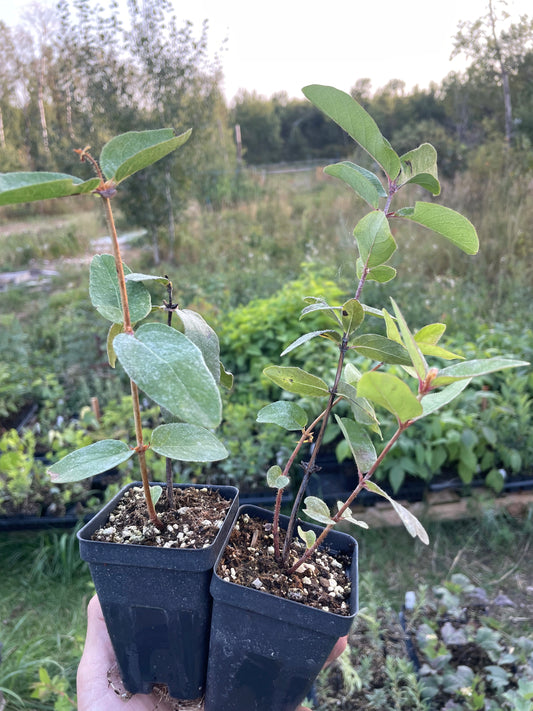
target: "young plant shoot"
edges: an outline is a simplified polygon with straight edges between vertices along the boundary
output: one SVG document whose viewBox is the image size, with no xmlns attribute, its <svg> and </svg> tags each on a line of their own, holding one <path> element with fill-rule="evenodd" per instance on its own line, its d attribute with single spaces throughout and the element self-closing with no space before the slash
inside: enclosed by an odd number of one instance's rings
<svg viewBox="0 0 533 711">
<path fill-rule="evenodd" d="M 93 306 L 110 324 L 107 340 L 107 349 L 111 368 L 119 361 L 130 379 L 136 438 L 135 446 L 118 440 L 102 440 L 71 453 L 49 467 L 49 474 L 56 483 L 74 482 L 102 473 L 137 456 L 150 520 L 161 529 L 154 502 L 160 491 L 150 486 L 145 454 L 149 447 L 163 457 L 185 461 L 206 462 L 225 458 L 228 452 L 212 432 L 221 422 L 222 408 L 219 387 L 221 380 L 231 385 L 231 376 L 220 367 L 218 337 L 199 314 L 172 303 L 172 285 L 168 277 L 133 273 L 122 261 L 112 208 L 112 199 L 127 178 L 173 152 L 188 140 L 191 130 L 176 136 L 171 128 L 137 132 L 129 132 L 111 139 L 103 148 L 98 162 L 90 153 L 90 147 L 77 150 L 82 162 L 89 162 L 97 176 L 87 181 L 70 175 L 42 172 L 0 174 L 0 205 L 5 205 L 77 195 L 94 194 L 102 199 L 113 246 L 113 255 L 95 255 L 90 266 L 90 296 Z M 166 423 L 155 428 L 148 443 L 144 440 L 138 389 L 161 407 Z M 149 281 L 159 283 L 168 290 L 169 301 L 160 306 L 152 305 L 150 293 L 143 283 Z M 162 310 L 167 313 L 167 323 L 144 321 L 150 314 Z M 173 501 L 171 468 L 167 467 L 167 495 L 169 502 Z M 178 329 L 171 327 L 171 316 L 177 317 Z"/>
<path fill-rule="evenodd" d="M 258 414 L 258 422 L 274 423 L 288 430 L 301 431 L 300 439 L 284 467 L 272 466 L 267 475 L 268 484 L 278 490 L 273 524 L 274 554 L 280 565 L 294 572 L 315 552 L 333 526 L 344 520 L 366 528 L 366 523 L 355 520 L 350 507 L 361 491 L 366 489 L 390 501 L 409 533 L 428 544 L 428 536 L 420 522 L 403 506 L 391 498 L 372 478 L 383 460 L 404 431 L 420 419 L 432 414 L 459 396 L 473 378 L 504 369 L 527 366 L 527 362 L 499 357 L 468 361 L 438 345 L 446 327 L 444 323 L 431 323 L 413 333 L 394 300 L 381 309 L 367 306 L 361 299 L 364 286 L 370 279 L 384 284 L 397 276 L 390 262 L 398 246 L 391 230 L 393 222 L 406 221 L 423 227 L 445 238 L 469 256 L 476 254 L 479 246 L 475 227 L 463 215 L 434 202 L 415 202 L 414 206 L 397 204 L 405 186 L 417 185 L 436 197 L 440 192 L 436 151 L 432 145 L 425 143 L 399 157 L 372 118 L 349 94 L 328 86 L 311 85 L 302 89 L 305 96 L 346 132 L 369 155 L 376 172 L 347 161 L 327 166 L 324 173 L 345 182 L 371 209 L 355 226 L 354 235 L 358 256 L 353 267 L 357 277 L 353 297 L 341 305 L 331 305 L 320 297 L 306 297 L 301 319 L 320 312 L 331 322 L 328 328 L 310 331 L 288 346 L 281 356 L 317 337 L 335 344 L 338 353 L 334 380 L 328 384 L 323 378 L 295 367 L 269 366 L 263 371 L 267 377 L 292 396 L 322 400 L 324 404 L 321 412 L 310 424 L 305 409 L 291 399 L 284 399 L 264 407 Z M 338 502 L 334 512 L 318 497 L 306 496 L 303 513 L 326 527 L 319 536 L 299 528 L 298 532 L 306 544 L 306 552 L 297 560 L 291 557 L 291 544 L 299 510 L 311 475 L 319 469 L 316 462 L 328 423 L 333 417 L 347 442 L 357 468 L 358 482 L 348 499 Z M 293 505 L 284 545 L 280 544 L 279 517 L 283 494 L 290 482 L 291 468 L 298 453 L 308 442 L 313 442 L 310 458 L 303 465 L 304 475 Z M 396 430 L 378 454 L 372 438 L 381 437 L 379 410 L 387 410 L 396 419 Z M 352 353 L 368 358 L 368 369 L 361 373 L 348 359 Z M 335 411 L 340 403 L 347 404 L 352 415 L 340 417 Z M 384 325 L 385 336 L 366 325 L 370 320 Z M 440 361 L 459 361 L 441 368 Z M 420 246 L 423 250 L 425 235 L 420 235 Z M 437 358 L 437 365 L 428 363 L 431 358 Z"/>
</svg>

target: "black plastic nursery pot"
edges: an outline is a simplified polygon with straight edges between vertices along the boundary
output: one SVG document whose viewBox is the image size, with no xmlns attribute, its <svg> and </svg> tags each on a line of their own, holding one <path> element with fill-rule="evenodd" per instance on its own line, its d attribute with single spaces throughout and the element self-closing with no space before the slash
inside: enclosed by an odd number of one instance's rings
<svg viewBox="0 0 533 711">
<path fill-rule="evenodd" d="M 125 486 L 78 534 L 81 558 L 88 562 L 125 688 L 131 693 L 149 693 L 154 683 L 167 684 L 171 696 L 180 699 L 196 699 L 203 694 L 206 674 L 212 602 L 209 591 L 213 566 L 235 518 L 238 507 L 238 490 L 233 486 L 180 485 L 180 489 L 189 487 L 214 489 L 232 503 L 225 520 L 214 542 L 208 547 L 200 549 L 181 549 L 95 541 L 91 540 L 92 534 L 103 525 L 125 491 L 134 486 L 141 486 L 140 481 Z"/>
<path fill-rule="evenodd" d="M 351 561 L 348 573 L 352 586 L 349 615 L 345 616 L 322 610 L 223 580 L 216 572 L 223 550 L 216 563 L 211 585 L 213 608 L 205 705 L 205 711 L 293 711 L 305 698 L 338 639 L 348 633 L 358 608 L 358 552 L 356 539 L 345 533 L 333 531 L 327 536 L 326 545 L 332 552 L 347 554 Z M 239 508 L 237 519 L 246 513 L 272 522 L 272 512 L 249 505 Z M 298 522 L 305 529 L 313 529 L 317 534 L 322 530 L 319 526 Z M 288 517 L 280 516 L 281 526 L 286 529 Z"/>
</svg>

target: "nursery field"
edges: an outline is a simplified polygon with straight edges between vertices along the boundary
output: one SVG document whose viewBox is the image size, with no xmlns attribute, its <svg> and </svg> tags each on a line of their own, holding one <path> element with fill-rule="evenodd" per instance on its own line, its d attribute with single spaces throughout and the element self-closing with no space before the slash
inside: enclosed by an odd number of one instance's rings
<svg viewBox="0 0 533 711">
<path fill-rule="evenodd" d="M 316 711 L 339 709 L 533 709 L 533 600 L 532 511 L 515 518 L 492 507 L 489 499 L 476 519 L 448 523 L 424 520 L 431 539 L 428 547 L 399 529 L 381 528 L 356 535 L 360 542 L 361 608 L 345 656 L 320 678 L 309 704 Z M 262 491 L 266 470 L 292 445 L 294 433 L 280 434 L 275 425 L 258 426 L 255 416 L 273 393 L 261 371 L 304 332 L 299 319 L 303 295 L 318 295 L 340 303 L 354 295 L 355 259 L 353 227 L 365 211 L 352 195 L 314 168 L 308 172 L 248 173 L 242 201 L 216 209 L 193 203 L 180 215 L 173 260 L 164 231 L 159 235 L 161 264 L 153 265 L 154 246 L 118 216 L 125 261 L 133 271 L 169 274 L 179 306 L 200 310 L 219 334 L 223 365 L 235 374 L 235 387 L 224 399 L 224 417 L 219 433 L 231 455 L 216 465 L 175 464 L 174 480 L 236 484 L 246 493 Z M 121 438 L 133 432 L 126 379 L 111 372 L 107 361 L 106 328 L 88 300 L 88 254 L 109 252 L 98 204 L 81 211 L 69 198 L 52 215 L 22 208 L 0 211 L 0 521 L 18 517 L 83 516 L 138 474 L 126 467 L 98 484 L 53 485 L 46 474 L 46 464 L 79 447 L 107 438 Z M 500 355 L 533 362 L 533 342 L 530 307 L 533 292 L 533 249 L 529 231 L 533 220 L 532 175 L 480 153 L 467 170 L 443 187 L 446 204 L 466 215 L 477 227 L 482 248 L 476 257 L 459 257 L 452 245 L 437 242 L 399 220 L 393 236 L 402 246 L 402 257 L 393 262 L 400 278 L 390 284 L 367 283 L 362 299 L 370 306 L 392 295 L 413 328 L 436 320 L 448 325 L 443 345 L 468 358 Z M 75 672 L 83 644 L 85 609 L 93 588 L 72 530 L 8 531 L 0 528 L 0 569 L 4 572 L 0 602 L 0 709 L 75 709 Z M 428 487 L 452 480 L 464 497 L 481 487 L 495 497 L 508 486 L 529 486 L 533 475 L 533 373 L 525 368 L 482 377 L 450 408 L 413 426 L 387 457 L 379 483 L 400 498 L 412 483 Z M 313 343 L 285 357 L 284 364 L 304 367 L 311 358 L 326 374 L 332 365 Z M 327 429 L 327 452 L 338 465 L 347 467 L 347 453 L 334 426 Z M 403 631 L 398 619 L 406 591 L 416 591 L 416 603 Z M 142 410 L 143 426 L 155 426 L 161 413 L 146 400 Z M 163 303 L 167 292 L 156 284 L 150 287 L 153 303 Z M 164 465 L 149 458 L 153 479 L 164 479 Z"/>
</svg>

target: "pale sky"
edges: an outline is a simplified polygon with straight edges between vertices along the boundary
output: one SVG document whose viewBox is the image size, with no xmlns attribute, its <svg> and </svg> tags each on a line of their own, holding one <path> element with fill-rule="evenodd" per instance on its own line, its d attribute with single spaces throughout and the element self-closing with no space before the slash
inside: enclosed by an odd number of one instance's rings
<svg viewBox="0 0 533 711">
<path fill-rule="evenodd" d="M 459 20 L 475 20 L 486 13 L 489 0 L 380 0 L 364 0 L 268 0 L 261 2 L 250 0 L 195 0 L 189 3 L 173 0 L 178 20 L 191 20 L 199 30 L 204 19 L 208 19 L 210 52 L 213 56 L 227 37 L 227 42 L 221 56 L 225 79 L 224 86 L 226 96 L 229 102 L 241 87 L 268 97 L 279 91 L 285 91 L 291 96 L 302 98 L 301 87 L 311 83 L 329 84 L 348 92 L 358 79 L 369 77 L 372 82 L 372 91 L 380 88 L 391 79 L 405 80 L 407 91 L 416 85 L 426 89 L 431 81 L 440 82 L 447 73 L 464 68 L 464 60 L 449 60 Z M 19 12 L 27 3 L 23 0 L 0 0 L 0 19 L 11 25 L 16 24 Z M 533 14 L 532 0 L 508 0 L 507 7 L 512 19 L 518 21 L 520 14 Z"/>
</svg>

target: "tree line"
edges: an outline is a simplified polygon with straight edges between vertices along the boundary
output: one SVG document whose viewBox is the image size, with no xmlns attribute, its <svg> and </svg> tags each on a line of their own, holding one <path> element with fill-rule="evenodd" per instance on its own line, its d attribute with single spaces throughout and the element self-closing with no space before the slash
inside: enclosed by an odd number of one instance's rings
<svg viewBox="0 0 533 711">
<path fill-rule="evenodd" d="M 14 29 L 0 21 L 0 172 L 15 170 L 47 170 L 81 174 L 73 149 L 91 145 L 97 150 L 112 136 L 128 130 L 169 126 L 181 131 L 193 126 L 193 137 L 175 160 L 164 160 L 136 181 L 122 205 L 130 221 L 146 228 L 152 239 L 156 261 L 159 232 L 168 234 L 170 253 L 174 242 L 175 222 L 190 195 L 215 207 L 238 198 L 241 159 L 248 165 L 321 158 L 334 159 L 352 156 L 353 144 L 338 127 L 303 99 L 293 99 L 282 93 L 266 98 L 243 90 L 229 107 L 222 92 L 222 67 L 208 55 L 208 23 L 197 33 L 191 23 L 178 21 L 171 0 L 127 0 L 127 17 L 122 17 L 116 0 L 110 0 L 104 8 L 90 0 L 59 0 L 54 7 L 34 2 Z M 487 14 L 475 22 L 460 24 L 451 54 L 465 53 L 472 61 L 464 73 L 451 73 L 439 84 L 407 92 L 404 83 L 396 78 L 372 94 L 370 79 L 355 78 L 351 93 L 375 119 L 397 150 L 412 146 L 419 136 L 433 143 L 439 152 L 441 172 L 448 175 L 464 166 L 470 150 L 494 141 L 529 150 L 533 140 L 533 22 L 526 15 L 513 22 L 505 14 L 503 0 L 488 0 Z M 139 200 L 139 194 L 150 194 L 150 201 Z M 234 137 L 242 136 L 242 152 Z"/>
</svg>

